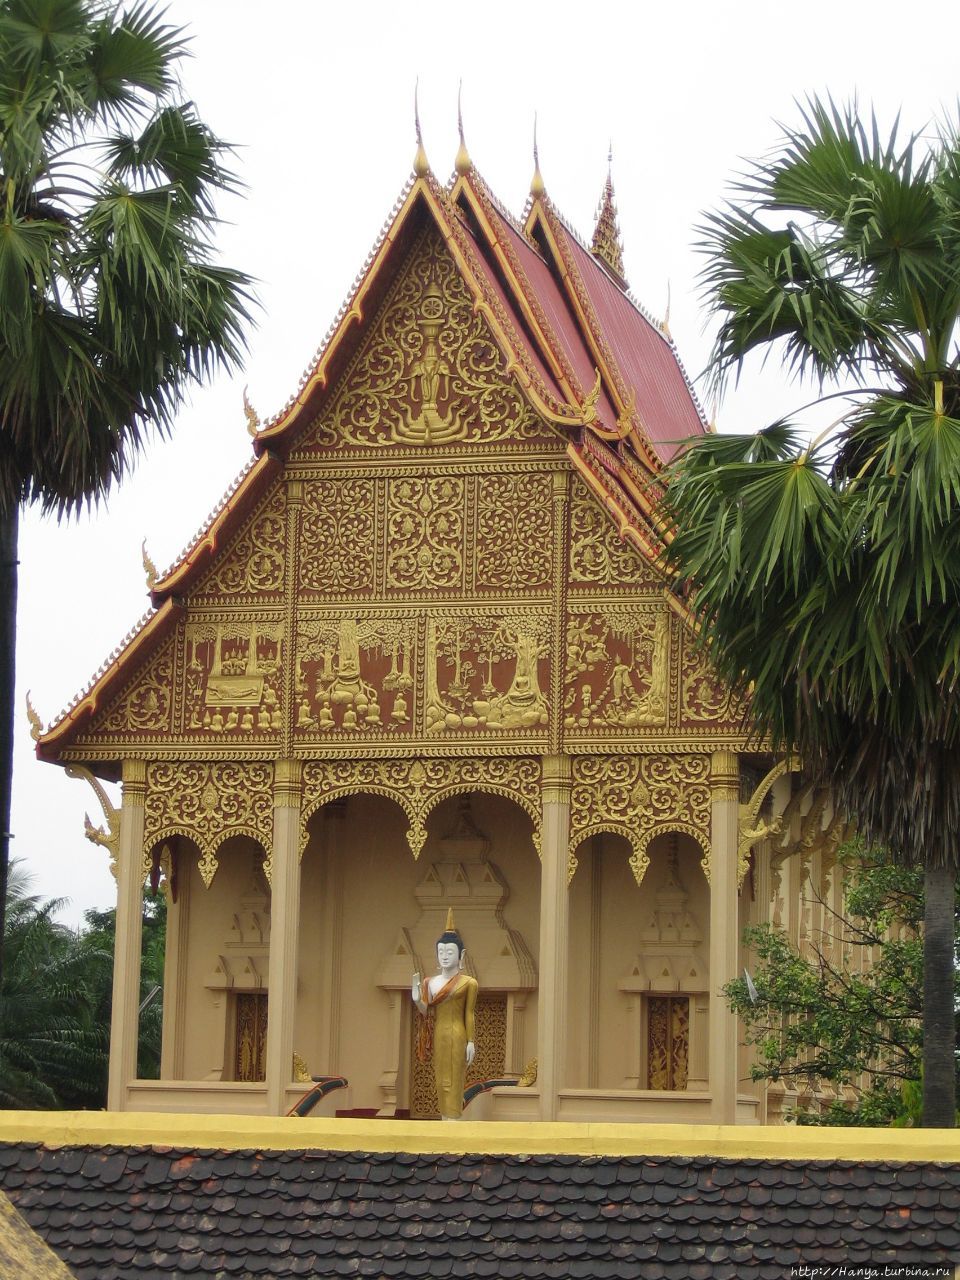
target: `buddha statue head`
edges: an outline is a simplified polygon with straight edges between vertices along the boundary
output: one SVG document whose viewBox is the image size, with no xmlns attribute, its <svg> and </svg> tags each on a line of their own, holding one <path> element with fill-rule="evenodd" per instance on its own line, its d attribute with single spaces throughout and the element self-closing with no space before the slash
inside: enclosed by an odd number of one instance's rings
<svg viewBox="0 0 960 1280">
<path fill-rule="evenodd" d="M 462 938 L 455 927 L 453 909 L 448 907 L 446 926 L 436 945 L 438 965 L 442 971 L 449 972 L 454 969 L 462 969 L 465 950 Z"/>
</svg>

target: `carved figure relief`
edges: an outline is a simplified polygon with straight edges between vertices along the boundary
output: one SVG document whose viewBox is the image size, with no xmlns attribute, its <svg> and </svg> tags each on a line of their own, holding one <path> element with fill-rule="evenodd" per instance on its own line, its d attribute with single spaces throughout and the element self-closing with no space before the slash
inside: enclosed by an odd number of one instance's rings
<svg viewBox="0 0 960 1280">
<path fill-rule="evenodd" d="M 564 706 L 564 726 L 569 736 L 605 731 L 620 731 L 665 724 L 667 712 L 667 680 L 669 657 L 669 616 L 659 604 L 632 606 L 624 604 L 589 613 L 573 613 L 568 617 Z"/>
<path fill-rule="evenodd" d="M 552 577 L 553 531 L 552 479 L 550 475 L 542 473 L 502 474 L 482 476 L 478 481 L 476 583 L 480 589 L 535 590 L 549 586 Z"/>
<path fill-rule="evenodd" d="M 233 544 L 217 562 L 194 593 L 195 597 L 249 594 L 277 594 L 282 592 L 284 583 L 286 502 L 284 485 L 278 485 Z"/>
<path fill-rule="evenodd" d="M 582 480 L 575 476 L 571 494 L 570 527 L 570 582 L 587 586 L 634 586 L 649 584 L 651 590 L 661 591 L 663 583 L 636 550 L 622 539 L 608 514 L 590 493 Z"/>
<path fill-rule="evenodd" d="M 369 593 L 374 589 L 375 525 L 375 482 L 371 477 L 312 480 L 304 485 L 300 530 L 299 586 L 302 591 L 330 595 L 342 592 Z"/>
<path fill-rule="evenodd" d="M 518 387 L 505 371 L 503 359 L 437 231 L 426 232 L 397 280 L 372 335 L 355 360 L 330 411 L 317 426 L 314 437 L 297 451 L 299 457 L 316 447 L 350 446 L 372 448 L 401 445 L 427 447 L 450 443 L 555 437 L 528 407 Z"/>
<path fill-rule="evenodd" d="M 102 722 L 101 731 L 110 734 L 164 734 L 170 731 L 173 673 L 173 640 L 163 646 L 156 656 L 115 701 Z"/>
<path fill-rule="evenodd" d="M 447 476 L 438 478 L 403 478 L 390 483 L 387 528 L 386 568 L 388 588 L 394 590 L 417 590 L 461 587 L 463 582 L 464 478 Z"/>
<path fill-rule="evenodd" d="M 427 618 L 425 729 L 428 735 L 463 732 L 476 733 L 524 730 L 543 730 L 548 722 L 548 702 L 543 690 L 549 687 L 549 619 L 532 611 L 509 616 L 483 617 L 460 615 Z"/>
<path fill-rule="evenodd" d="M 187 623 L 185 653 L 185 732 L 238 737 L 279 733 L 282 727 L 281 692 L 282 624 L 278 622 L 229 620 Z"/>
<path fill-rule="evenodd" d="M 359 735 L 375 730 L 410 734 L 413 718 L 416 619 L 412 616 L 391 618 L 344 615 L 299 620 L 297 631 L 296 713 L 295 730 L 298 736 L 323 737 L 335 733 Z"/>
<path fill-rule="evenodd" d="M 571 851 L 567 874 L 572 878 L 577 868 L 576 849 L 588 836 L 605 831 L 623 835 L 633 848 L 630 861 L 637 883 L 641 883 L 650 861 L 646 849 L 654 835 L 667 831 L 685 832 L 698 841 L 708 860 L 710 845 L 710 759 L 706 754 L 633 756 L 582 756 L 573 758 L 573 786 L 571 804 Z"/>
</svg>

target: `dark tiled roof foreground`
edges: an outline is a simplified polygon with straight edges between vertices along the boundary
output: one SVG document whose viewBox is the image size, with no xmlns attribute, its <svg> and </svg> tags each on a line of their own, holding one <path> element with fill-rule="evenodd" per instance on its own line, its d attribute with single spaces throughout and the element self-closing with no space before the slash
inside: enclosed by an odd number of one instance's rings
<svg viewBox="0 0 960 1280">
<path fill-rule="evenodd" d="M 705 1157 L 451 1156 L 299 1150 L 271 1151 L 99 1146 L 44 1147 L 32 1142 L 0 1145 L 0 1184 L 23 1216 L 79 1277 L 205 1276 L 538 1277 L 637 1277 L 646 1280 L 780 1280 L 797 1267 L 930 1266 L 960 1262 L 960 1164 L 728 1159 Z"/>
</svg>

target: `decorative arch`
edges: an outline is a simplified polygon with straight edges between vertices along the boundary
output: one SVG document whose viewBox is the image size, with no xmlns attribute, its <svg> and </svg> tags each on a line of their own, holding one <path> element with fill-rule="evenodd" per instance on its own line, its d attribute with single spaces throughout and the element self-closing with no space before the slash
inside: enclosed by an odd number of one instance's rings
<svg viewBox="0 0 960 1280">
<path fill-rule="evenodd" d="M 541 852 L 541 766 L 538 758 L 491 757 L 468 759 L 335 760 L 305 762 L 303 770 L 301 856 L 307 844 L 306 823 L 324 803 L 346 796 L 365 793 L 382 795 L 396 802 L 408 817 L 407 841 L 414 859 L 418 859 L 426 840 L 426 817 L 436 805 L 449 796 L 477 790 L 499 795 L 514 801 L 532 818 L 534 844 L 539 857 Z"/>
</svg>

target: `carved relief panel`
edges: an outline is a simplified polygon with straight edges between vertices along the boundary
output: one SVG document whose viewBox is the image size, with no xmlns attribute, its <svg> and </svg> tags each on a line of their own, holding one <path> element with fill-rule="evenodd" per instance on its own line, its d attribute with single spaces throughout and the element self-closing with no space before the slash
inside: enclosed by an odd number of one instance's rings
<svg viewBox="0 0 960 1280">
<path fill-rule="evenodd" d="M 479 477 L 476 516 L 476 586 L 482 592 L 527 590 L 536 591 L 551 587 L 554 537 L 551 474 L 543 472 L 510 473 L 502 472 Z"/>
<path fill-rule="evenodd" d="M 392 615 L 371 611 L 306 615 L 297 619 L 294 733 L 298 740 L 410 736 L 414 726 L 416 665 L 418 648 L 418 617 L 411 611 Z"/>
<path fill-rule="evenodd" d="M 299 459 L 329 448 L 430 447 L 492 441 L 557 440 L 553 433 L 533 415 L 515 381 L 506 373 L 503 358 L 438 232 L 431 228 L 418 242 L 389 294 L 372 333 L 351 366 L 333 404 L 293 456 Z"/>
<path fill-rule="evenodd" d="M 594 737 L 618 737 L 667 725 L 670 625 L 668 612 L 660 601 L 633 603 L 618 603 L 588 610 L 569 610 L 567 622 L 564 697 L 564 730 L 566 740 Z"/>
<path fill-rule="evenodd" d="M 112 703 L 97 728 L 97 736 L 139 739 L 168 734 L 172 723 L 174 642 L 171 638 L 133 679 L 128 686 Z"/>
<path fill-rule="evenodd" d="M 530 609 L 512 613 L 484 613 L 460 611 L 428 614 L 426 623 L 425 682 L 425 730 L 427 737 L 491 736 L 507 733 L 545 733 L 549 717 L 550 620 L 547 611 Z"/>
<path fill-rule="evenodd" d="M 302 510 L 300 516 L 300 548 L 297 584 L 301 595 L 336 596 L 346 593 L 364 595 L 372 594 L 375 584 L 375 557 L 377 545 L 375 482 L 371 476 L 313 479 L 304 484 Z"/>
<path fill-rule="evenodd" d="M 264 500 L 248 523 L 221 556 L 191 595 L 193 601 L 229 598 L 233 601 L 248 598 L 279 597 L 283 594 L 286 547 L 286 496 L 283 484 L 278 484 L 275 490 Z"/>
<path fill-rule="evenodd" d="M 388 496 L 387 537 L 385 550 L 387 590 L 392 593 L 452 590 L 463 590 L 464 583 L 465 477 L 448 475 L 435 478 L 429 476 L 402 478 L 390 482 Z"/>
<path fill-rule="evenodd" d="M 183 732 L 186 737 L 203 736 L 211 740 L 274 737 L 280 734 L 283 723 L 282 700 L 283 622 L 247 616 L 231 616 L 207 620 L 193 619 L 186 623 L 184 638 L 183 704 L 184 713 Z"/>
<path fill-rule="evenodd" d="M 572 591 L 580 594 L 595 588 L 627 587 L 633 595 L 638 587 L 648 588 L 650 592 L 660 594 L 665 583 L 634 548 L 621 538 L 609 514 L 593 496 L 579 477 L 575 477 L 571 489 L 570 523 L 569 578 Z"/>
<path fill-rule="evenodd" d="M 680 724 L 685 731 L 703 726 L 703 731 L 714 733 L 723 728 L 736 729 L 740 727 L 741 708 L 716 675 L 703 651 L 698 648 L 694 637 L 684 628 L 679 632 L 680 646 Z"/>
</svg>

